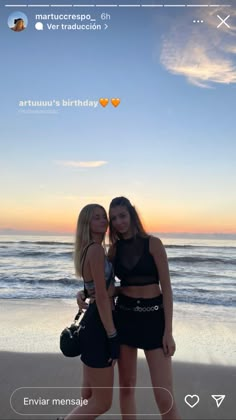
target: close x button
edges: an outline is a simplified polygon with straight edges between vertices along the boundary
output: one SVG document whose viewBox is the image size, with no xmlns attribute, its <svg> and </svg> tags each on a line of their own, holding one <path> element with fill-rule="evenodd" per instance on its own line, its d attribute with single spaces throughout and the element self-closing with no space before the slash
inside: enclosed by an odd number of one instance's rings
<svg viewBox="0 0 236 420">
<path fill-rule="evenodd" d="M 228 17 L 223 18 L 219 15 L 217 15 L 217 17 L 221 22 L 218 24 L 217 28 L 219 28 L 223 25 L 224 25 L 228 28 L 230 28 L 230 25 L 226 22 L 230 17 L 230 15 L 226 16 Z"/>
</svg>

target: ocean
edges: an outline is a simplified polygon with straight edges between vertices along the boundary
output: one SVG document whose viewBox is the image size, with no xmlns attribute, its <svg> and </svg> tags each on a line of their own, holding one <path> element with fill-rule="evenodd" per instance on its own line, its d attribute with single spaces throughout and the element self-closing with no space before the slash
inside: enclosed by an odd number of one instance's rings
<svg viewBox="0 0 236 420">
<path fill-rule="evenodd" d="M 225 310 L 234 313 L 233 309 L 236 305 L 236 237 L 228 237 L 224 240 L 220 237 L 197 237 L 192 236 L 174 237 L 166 236 L 159 236 L 162 240 L 168 256 L 174 303 L 181 307 L 186 305 L 194 310 L 201 306 L 207 312 L 221 313 Z M 38 236 L 0 235 L 0 299 L 75 299 L 76 292 L 83 286 L 82 280 L 75 277 L 73 262 L 73 236 Z"/>
</svg>

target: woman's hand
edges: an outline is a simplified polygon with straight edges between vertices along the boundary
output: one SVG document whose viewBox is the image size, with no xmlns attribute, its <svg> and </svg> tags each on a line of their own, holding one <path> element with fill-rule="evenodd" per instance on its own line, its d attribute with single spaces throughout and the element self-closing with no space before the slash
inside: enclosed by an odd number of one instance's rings
<svg viewBox="0 0 236 420">
<path fill-rule="evenodd" d="M 117 332 L 111 335 L 113 336 L 108 336 L 108 342 L 110 354 L 110 357 L 108 361 L 110 363 L 112 363 L 111 366 L 114 366 L 117 360 L 120 356 L 120 344 Z"/>
<path fill-rule="evenodd" d="M 80 311 L 83 311 L 87 309 L 88 308 L 88 304 L 85 301 L 86 297 L 84 291 L 82 290 L 78 292 L 76 296 L 78 306 L 79 306 Z"/>
<path fill-rule="evenodd" d="M 165 332 L 163 338 L 163 350 L 166 357 L 169 357 L 174 355 L 176 348 L 175 342 L 173 337 L 172 334 L 172 333 Z"/>
</svg>

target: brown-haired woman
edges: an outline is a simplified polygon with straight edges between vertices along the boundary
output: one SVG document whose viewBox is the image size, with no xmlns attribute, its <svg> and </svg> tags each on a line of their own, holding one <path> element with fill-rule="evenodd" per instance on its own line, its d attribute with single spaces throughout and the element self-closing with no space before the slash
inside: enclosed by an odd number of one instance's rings
<svg viewBox="0 0 236 420">
<path fill-rule="evenodd" d="M 120 279 L 121 285 L 116 305 L 118 330 L 121 347 L 120 359 L 118 364 L 120 385 L 120 405 L 123 419 L 135 418 L 136 409 L 135 394 L 137 363 L 137 348 L 143 349 L 149 368 L 154 394 L 162 419 L 175 420 L 179 418 L 173 394 L 173 387 L 171 357 L 175 351 L 175 344 L 172 334 L 172 320 L 173 306 L 172 293 L 166 252 L 160 239 L 147 234 L 135 208 L 126 197 L 116 197 L 111 201 L 109 210 L 110 250 L 109 254 L 114 266 L 115 275 Z"/>
</svg>

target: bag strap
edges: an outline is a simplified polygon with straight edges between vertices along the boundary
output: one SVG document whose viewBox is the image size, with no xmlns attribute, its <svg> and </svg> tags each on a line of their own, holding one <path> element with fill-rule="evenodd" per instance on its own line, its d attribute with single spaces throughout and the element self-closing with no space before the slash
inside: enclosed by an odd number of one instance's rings
<svg viewBox="0 0 236 420">
<path fill-rule="evenodd" d="M 91 245 L 95 243 L 95 241 L 93 241 L 89 243 L 83 250 L 81 259 L 82 261 L 82 266 L 81 270 L 82 276 L 83 278 L 83 272 L 84 264 L 86 256 L 88 249 Z"/>
<path fill-rule="evenodd" d="M 83 313 L 79 308 L 79 310 L 74 319 L 74 322 L 78 320 L 82 314 Z"/>
<path fill-rule="evenodd" d="M 82 253 L 82 267 L 81 269 L 83 281 L 84 281 L 83 274 L 84 265 L 86 256 L 88 249 L 91 245 L 95 243 L 95 241 L 93 241 L 89 243 L 84 249 Z M 88 293 L 86 288 L 85 287 L 85 282 L 84 284 L 84 292 L 85 298 L 88 298 Z"/>
</svg>

